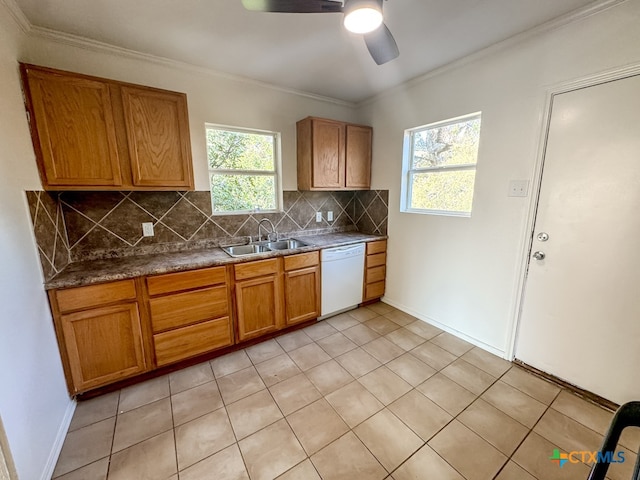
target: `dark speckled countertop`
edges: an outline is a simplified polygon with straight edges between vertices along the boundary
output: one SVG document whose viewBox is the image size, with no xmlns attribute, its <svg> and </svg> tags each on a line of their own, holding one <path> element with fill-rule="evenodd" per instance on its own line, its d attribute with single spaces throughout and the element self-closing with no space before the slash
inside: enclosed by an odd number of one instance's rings
<svg viewBox="0 0 640 480">
<path fill-rule="evenodd" d="M 373 235 L 354 232 L 343 232 L 318 235 L 293 237 L 299 239 L 310 245 L 298 249 L 277 251 L 248 255 L 237 258 L 231 257 L 220 248 L 213 248 L 180 252 L 154 254 L 78 262 L 69 264 L 62 272 L 45 284 L 46 290 L 79 286 L 150 275 L 189 270 L 219 265 L 225 265 L 312 251 L 321 249 L 357 243 L 379 240 L 387 238 L 386 236 Z"/>
</svg>

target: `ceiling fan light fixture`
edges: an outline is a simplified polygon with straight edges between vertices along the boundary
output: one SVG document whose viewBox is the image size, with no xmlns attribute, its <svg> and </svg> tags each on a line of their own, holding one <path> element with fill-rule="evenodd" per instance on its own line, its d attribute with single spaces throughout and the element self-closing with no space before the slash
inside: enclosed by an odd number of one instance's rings
<svg viewBox="0 0 640 480">
<path fill-rule="evenodd" d="M 368 33 L 374 31 L 381 25 L 383 20 L 382 9 L 382 0 L 348 0 L 345 5 L 344 10 L 344 25 L 346 29 L 353 33 L 362 34 Z"/>
</svg>

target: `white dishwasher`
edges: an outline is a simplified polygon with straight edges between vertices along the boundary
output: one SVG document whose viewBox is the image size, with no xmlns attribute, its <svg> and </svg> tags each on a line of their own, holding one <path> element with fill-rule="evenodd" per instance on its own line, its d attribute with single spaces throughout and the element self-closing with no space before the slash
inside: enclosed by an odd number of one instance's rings
<svg viewBox="0 0 640 480">
<path fill-rule="evenodd" d="M 342 247 L 329 248 L 321 250 L 321 315 L 320 319 L 322 319 L 353 308 L 362 302 L 363 292 L 365 244 L 356 244 Z"/>
</svg>

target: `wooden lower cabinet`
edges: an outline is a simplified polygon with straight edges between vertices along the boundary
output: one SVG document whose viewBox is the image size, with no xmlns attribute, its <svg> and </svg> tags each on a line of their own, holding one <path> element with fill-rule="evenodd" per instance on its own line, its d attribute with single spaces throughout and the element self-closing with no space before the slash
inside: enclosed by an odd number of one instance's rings
<svg viewBox="0 0 640 480">
<path fill-rule="evenodd" d="M 385 292 L 386 266 L 386 258 L 387 240 L 366 243 L 366 249 L 363 302 L 368 302 L 379 298 L 383 296 Z"/>
<path fill-rule="evenodd" d="M 78 391 L 82 391 L 129 377 L 146 371 L 139 312 L 136 303 L 127 304 L 98 308 L 62 316 L 62 326 L 70 362 L 73 383 Z"/>
<path fill-rule="evenodd" d="M 49 293 L 57 334 L 70 392 L 75 394 L 134 376 L 147 371 L 150 367 L 144 341 L 142 319 L 134 279 L 103 284 L 59 290 L 54 290 Z"/>
<path fill-rule="evenodd" d="M 320 278 L 319 251 L 296 255 L 284 258 L 285 271 L 284 275 L 285 295 L 286 325 L 292 325 L 316 318 L 320 316 Z"/>
<path fill-rule="evenodd" d="M 283 326 L 282 299 L 282 284 L 279 274 L 276 272 L 268 275 L 235 282 L 235 294 L 237 319 L 238 340 L 243 341 L 279 330 Z"/>
<path fill-rule="evenodd" d="M 320 272 L 319 251 L 224 266 L 215 267 L 49 291 L 49 296 L 62 358 L 70 393 L 79 394 L 162 367 L 205 354 L 248 340 L 254 339 L 318 317 L 320 313 Z"/>
<path fill-rule="evenodd" d="M 229 316 L 218 319 L 192 325 L 154 335 L 156 366 L 162 366 L 224 347 L 231 345 L 233 341 L 231 326 Z"/>
<path fill-rule="evenodd" d="M 149 297 L 148 303 L 156 366 L 160 367 L 232 345 L 234 341 L 231 318 L 230 291 L 226 268 L 224 266 L 146 277 L 146 292 Z"/>
</svg>

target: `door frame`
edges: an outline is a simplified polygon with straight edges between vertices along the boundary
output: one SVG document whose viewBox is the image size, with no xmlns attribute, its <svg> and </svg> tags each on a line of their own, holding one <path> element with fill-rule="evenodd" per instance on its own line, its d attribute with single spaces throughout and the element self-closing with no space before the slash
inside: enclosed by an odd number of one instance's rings
<svg viewBox="0 0 640 480">
<path fill-rule="evenodd" d="M 640 75 L 640 63 L 631 64 L 607 70 L 580 78 L 546 86 L 544 90 L 544 102 L 541 106 L 540 120 L 541 124 L 537 152 L 531 182 L 531 190 L 524 233 L 520 243 L 520 262 L 517 268 L 517 285 L 515 291 L 516 297 L 509 327 L 506 358 L 511 361 L 516 357 L 516 346 L 521 323 L 526 287 L 527 278 L 539 200 L 543 177 L 546 152 L 554 98 L 558 95 L 634 76 Z"/>
<path fill-rule="evenodd" d="M 7 439 L 2 420 L 0 417 L 0 480 L 9 479 L 7 480 L 18 479 L 17 474 L 9 448 L 8 439 Z"/>
</svg>

